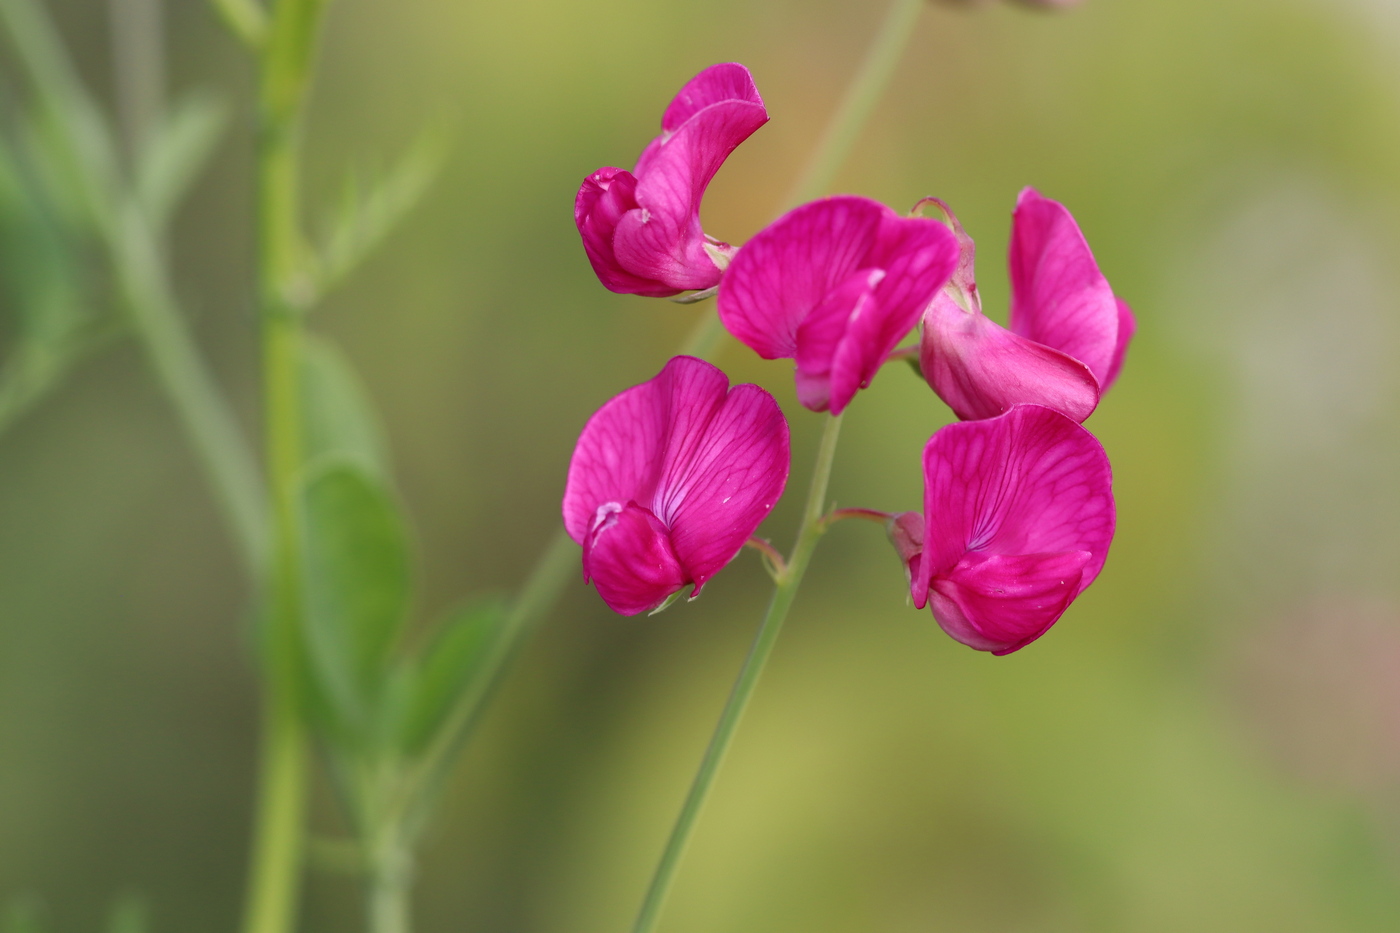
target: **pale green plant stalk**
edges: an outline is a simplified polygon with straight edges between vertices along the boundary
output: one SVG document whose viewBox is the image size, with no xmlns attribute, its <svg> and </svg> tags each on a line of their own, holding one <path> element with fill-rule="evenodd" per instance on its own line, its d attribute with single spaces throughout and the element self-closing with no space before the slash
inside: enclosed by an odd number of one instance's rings
<svg viewBox="0 0 1400 933">
<path fill-rule="evenodd" d="M 654 929 L 682 856 L 713 783 L 799 589 L 817 543 L 825 529 L 825 501 L 842 419 L 839 415 L 826 418 L 801 524 L 793 551 L 777 574 L 775 588 L 766 614 L 730 694 L 655 871 L 633 929 L 634 933 L 650 933 Z"/>
<path fill-rule="evenodd" d="M 308 259 L 300 225 L 299 148 L 303 111 L 323 0 L 276 0 L 259 52 L 259 84 L 256 174 L 258 226 L 258 290 L 263 355 L 265 456 L 271 503 L 272 539 L 268 578 L 269 597 L 263 644 L 263 704 L 259 778 L 244 925 L 244 933 L 289 933 L 295 926 L 300 893 L 308 753 L 300 700 L 303 539 L 297 512 L 302 462 L 300 371 L 304 305 L 300 299 Z"/>
<path fill-rule="evenodd" d="M 782 205 L 784 209 L 821 195 L 828 188 L 886 86 L 913 33 L 924 0 L 893 0 L 858 71 L 832 118 L 799 181 Z M 577 548 L 561 528 L 552 538 L 516 597 L 510 624 L 483 671 L 481 686 L 464 694 L 454 715 L 462 733 L 471 730 L 522 643 L 552 608 L 570 573 L 578 573 Z M 720 352 L 726 332 L 712 308 L 704 311 L 678 353 L 713 360 Z M 444 738 L 443 747 L 457 748 L 467 738 L 463 733 Z"/>
</svg>

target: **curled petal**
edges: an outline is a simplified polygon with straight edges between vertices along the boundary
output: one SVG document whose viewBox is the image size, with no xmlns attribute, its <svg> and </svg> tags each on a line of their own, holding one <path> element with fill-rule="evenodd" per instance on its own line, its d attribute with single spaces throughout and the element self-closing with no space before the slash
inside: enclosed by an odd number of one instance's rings
<svg viewBox="0 0 1400 933">
<path fill-rule="evenodd" d="M 926 309 L 920 349 L 920 367 L 933 388 L 961 420 L 993 418 L 1019 403 L 1034 403 L 1052 408 L 1082 423 L 1096 408 L 1100 395 L 1099 384 L 1085 364 L 1061 352 L 1006 330 L 979 312 L 964 310 L 943 292 Z"/>
<path fill-rule="evenodd" d="M 886 208 L 873 200 L 857 197 L 835 197 L 813 202 L 794 209 L 754 236 L 735 257 L 726 274 L 717 299 L 717 311 L 730 333 L 765 359 L 794 358 L 797 352 L 798 329 L 806 318 L 836 289 L 866 265 L 863 260 L 877 238 Z"/>
<path fill-rule="evenodd" d="M 1044 634 L 1062 614 L 1080 590 L 1084 567 L 1093 557 L 1087 550 L 1032 555 L 970 554 L 946 575 L 935 579 L 928 595 L 933 615 L 942 629 L 956 640 L 975 649 L 1003 655 L 1019 649 Z"/>
<path fill-rule="evenodd" d="M 584 543 L 583 565 L 586 578 L 590 579 L 607 605 L 620 614 L 633 615 L 654 609 L 689 582 L 686 571 L 676 556 L 666 528 L 651 512 L 630 501 L 625 507 L 612 502 L 600 506 L 595 523 Z"/>
<path fill-rule="evenodd" d="M 917 322 L 921 310 L 944 285 L 958 263 L 958 242 L 945 225 L 931 219 L 898 217 L 892 210 L 868 199 L 848 196 L 824 199 L 799 207 L 760 232 L 736 256 L 719 291 L 718 310 L 723 323 L 736 337 L 767 359 L 788 357 L 796 359 L 799 397 L 807 408 L 839 414 L 859 389 L 867 387 L 889 354 Z"/>
<path fill-rule="evenodd" d="M 987 611 L 998 587 L 975 583 L 999 578 L 988 576 L 999 567 L 1031 566 L 1004 561 L 974 573 L 975 563 L 996 556 L 1019 559 L 1032 555 L 1087 553 L 1069 600 L 1091 584 L 1103 566 L 1116 524 L 1109 460 L 1097 440 L 1074 421 L 1053 410 L 1039 405 L 1018 405 L 997 418 L 949 425 L 937 431 L 924 450 L 926 540 L 913 586 L 915 593 L 942 594 L 949 625 L 962 626 L 948 605 L 956 605 L 974 628 L 991 632 L 999 617 L 977 615 Z M 1062 605 L 1045 624 L 1046 628 L 1057 619 Z M 964 591 L 974 595 L 953 598 Z M 1001 584 L 1009 597 L 1014 592 Z"/>
<path fill-rule="evenodd" d="M 576 197 L 575 218 L 587 257 L 601 283 L 611 291 L 657 297 L 675 295 L 680 290 L 628 271 L 618 259 L 614 246 L 614 233 L 622 218 L 639 207 L 636 198 L 637 180 L 632 174 L 621 169 L 608 167 L 599 170 L 585 179 Z"/>
<path fill-rule="evenodd" d="M 1116 358 L 1121 360 L 1119 329 L 1120 308 L 1077 223 L 1065 207 L 1030 188 L 1022 190 L 1014 214 L 1009 259 L 1011 283 L 1010 329 L 1015 333 L 1062 352 L 1086 364 L 1102 387 L 1110 384 Z M 1126 350 L 1127 338 L 1121 340 L 1121 350 Z"/>
<path fill-rule="evenodd" d="M 586 180 L 576 200 L 576 221 L 591 262 L 604 285 L 612 290 L 654 296 L 674 295 L 685 289 L 705 289 L 718 283 L 722 271 L 704 248 L 713 242 L 702 231 L 699 208 L 706 188 L 726 157 L 769 118 L 747 69 L 738 64 L 720 64 L 703 71 L 683 87 L 663 116 L 663 133 L 645 148 L 631 174 L 605 168 Z M 604 201 L 592 189 L 626 175 L 630 185 Z"/>
</svg>

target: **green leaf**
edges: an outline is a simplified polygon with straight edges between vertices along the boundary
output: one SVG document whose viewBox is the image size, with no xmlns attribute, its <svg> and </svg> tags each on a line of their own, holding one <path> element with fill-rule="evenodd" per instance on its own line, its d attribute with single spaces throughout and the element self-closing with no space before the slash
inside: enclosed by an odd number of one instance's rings
<svg viewBox="0 0 1400 933">
<path fill-rule="evenodd" d="M 136 185 L 137 198 L 153 227 L 159 229 L 167 223 L 171 214 L 208 160 L 227 123 L 227 109 L 221 101 L 209 94 L 193 93 L 178 102 L 144 148 L 138 166 Z"/>
<path fill-rule="evenodd" d="M 350 462 L 382 482 L 386 482 L 389 475 L 386 447 L 379 424 L 360 381 L 347 361 L 335 346 L 306 333 L 302 349 L 303 441 L 306 462 L 311 465 L 321 462 L 337 461 Z"/>
<path fill-rule="evenodd" d="M 500 633 L 508 611 L 508 603 L 499 597 L 474 601 L 456 610 L 441 627 L 432 643 L 427 647 L 412 674 L 408 699 L 399 730 L 399 747 L 404 754 L 413 755 L 425 748 L 443 727 L 463 690 L 483 672 L 481 663 Z"/>
<path fill-rule="evenodd" d="M 390 675 L 390 653 L 399 636 L 406 614 L 409 598 L 409 565 L 405 530 L 395 503 L 381 482 L 354 463 L 333 461 L 312 472 L 304 486 L 305 571 L 304 608 L 306 642 L 315 684 L 335 717 L 333 738 L 367 741 Z"/>
<path fill-rule="evenodd" d="M 347 180 L 338 210 L 327 226 L 329 233 L 320 255 L 319 290 L 325 292 L 332 288 L 359 265 L 379 244 L 414 206 L 435 180 L 447 155 L 449 134 L 439 126 L 424 129 L 405 154 L 386 172 L 362 182 L 352 174 Z"/>
</svg>

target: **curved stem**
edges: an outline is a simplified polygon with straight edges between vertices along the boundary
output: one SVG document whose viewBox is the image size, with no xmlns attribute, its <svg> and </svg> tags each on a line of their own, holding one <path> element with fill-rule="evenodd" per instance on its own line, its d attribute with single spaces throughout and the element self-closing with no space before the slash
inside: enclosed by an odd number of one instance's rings
<svg viewBox="0 0 1400 933">
<path fill-rule="evenodd" d="M 894 0 L 838 110 L 834 114 L 797 187 L 784 207 L 824 190 L 850 151 L 850 143 L 857 136 L 884 89 L 911 35 L 923 0 Z M 518 653 L 520 644 L 554 605 L 570 573 L 578 573 L 578 548 L 561 528 L 552 537 L 519 590 L 507 629 L 477 678 L 485 687 L 465 692 L 452 714 L 457 727 L 445 730 L 441 754 L 429 756 L 435 768 L 423 768 L 426 773 L 444 766 L 447 750 L 461 747 L 504 675 L 504 669 Z M 711 306 L 702 313 L 678 353 L 713 361 L 724 343 L 725 329 Z"/>
<path fill-rule="evenodd" d="M 769 607 L 719 720 L 662 855 L 633 928 L 633 933 L 650 933 L 654 928 L 687 843 L 719 769 L 800 586 L 815 547 L 824 529 L 824 504 L 841 423 L 841 415 L 827 419 L 797 540 L 785 570 L 775 588 Z"/>
<path fill-rule="evenodd" d="M 882 95 L 909 41 L 926 0 L 893 0 L 891 5 L 856 75 L 824 131 L 813 158 L 790 192 L 788 207 L 823 195 L 849 154 L 850 150 L 874 107 Z"/>
</svg>

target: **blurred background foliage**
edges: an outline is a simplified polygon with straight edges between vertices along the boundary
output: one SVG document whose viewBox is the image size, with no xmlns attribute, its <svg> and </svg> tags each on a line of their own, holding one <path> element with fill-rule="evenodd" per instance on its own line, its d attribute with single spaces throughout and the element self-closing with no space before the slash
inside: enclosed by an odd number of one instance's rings
<svg viewBox="0 0 1400 933">
<path fill-rule="evenodd" d="M 1055 16 L 1009 6 L 929 7 L 891 89 L 835 186 L 905 206 L 930 193 L 948 199 L 980 245 L 985 306 L 1000 315 L 1010 208 L 1026 183 L 1069 205 L 1141 327 L 1122 380 L 1090 423 L 1115 463 L 1121 525 L 1105 574 L 1042 642 L 1002 660 L 961 648 L 906 604 L 900 567 L 877 530 L 854 522 L 828 535 L 698 831 L 662 925 L 669 931 L 1385 931 L 1400 919 L 1400 333 L 1400 210 L 1400 11 L 1386 0 L 1093 0 Z M 457 129 L 440 181 L 399 232 L 318 311 L 312 325 L 346 349 L 382 416 L 422 571 L 412 583 L 416 619 L 516 585 L 556 526 L 566 460 L 583 421 L 608 396 L 655 373 L 698 311 L 604 292 L 591 275 L 569 215 L 578 180 L 601 164 L 631 165 L 675 89 L 705 64 L 736 59 L 751 67 L 774 119 L 725 164 L 705 204 L 706 230 L 737 244 L 769 221 L 861 55 L 881 5 L 840 0 L 335 2 L 310 116 L 308 189 L 331 216 L 350 167 L 369 172 L 401 153 L 423 123 L 446 119 Z M 5 374 L 73 357 L 72 375 L 0 436 L 0 887 L 16 931 L 126 929 L 227 931 L 236 923 L 247 839 L 256 716 L 245 583 L 196 463 L 134 345 L 88 326 L 110 290 L 66 229 L 37 229 L 16 165 L 0 164 L 0 293 Z M 651 620 L 616 618 L 579 582 L 530 644 L 459 769 L 425 850 L 418 898 L 420 930 L 605 932 L 627 925 L 761 611 L 767 580 L 750 553 L 690 603 Z M 171 246 L 181 300 L 249 428 L 256 424 L 249 193 L 250 71 L 203 3 L 167 3 L 172 83 L 226 96 L 230 129 L 176 220 Z M 925 386 L 896 366 L 853 405 L 832 488 L 840 504 L 899 510 L 919 504 L 918 449 L 947 415 Z M 113 101 L 106 4 L 97 0 L 50 2 L 92 90 Z M 819 420 L 794 404 L 787 362 L 764 363 L 731 343 L 720 365 L 775 392 L 794 422 L 795 481 L 804 482 Z M 354 929 L 362 909 L 352 879 L 312 868 L 304 930 Z M 0 114 L 16 113 L 19 87 L 9 48 L 0 54 Z M 791 496 L 763 532 L 786 543 L 796 525 Z M 326 834 L 339 830 L 324 787 L 314 819 Z"/>
</svg>

